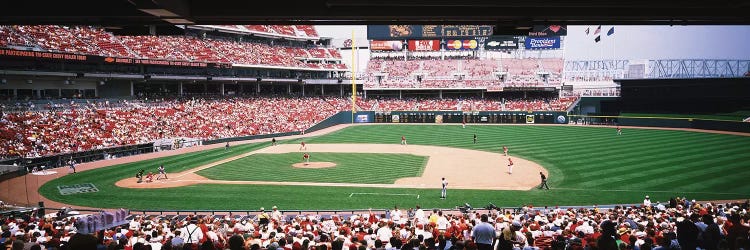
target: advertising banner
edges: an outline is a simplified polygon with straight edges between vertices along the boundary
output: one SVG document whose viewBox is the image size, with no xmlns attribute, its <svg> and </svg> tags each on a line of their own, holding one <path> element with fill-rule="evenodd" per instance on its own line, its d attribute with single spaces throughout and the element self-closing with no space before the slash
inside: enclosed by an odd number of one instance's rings
<svg viewBox="0 0 750 250">
<path fill-rule="evenodd" d="M 560 37 L 527 37 L 525 41 L 525 48 L 528 49 L 559 49 L 561 46 Z"/>
<path fill-rule="evenodd" d="M 527 124 L 531 124 L 534 123 L 535 117 L 534 115 L 526 115 L 526 122 Z"/>
<path fill-rule="evenodd" d="M 86 55 L 82 55 L 63 53 L 50 52 L 36 51 L 27 51 L 8 49 L 0 49 L 0 56 L 30 57 L 31 58 L 56 59 L 63 60 L 86 61 L 89 59 Z"/>
<path fill-rule="evenodd" d="M 477 40 L 471 39 L 473 40 L 448 40 L 446 44 L 446 49 L 449 50 L 475 50 L 478 48 L 478 44 Z"/>
<path fill-rule="evenodd" d="M 555 122 L 556 123 L 560 124 L 564 124 L 568 123 L 568 119 L 567 119 L 566 115 L 562 114 L 560 114 L 556 117 Z"/>
<path fill-rule="evenodd" d="M 519 48 L 518 38 L 511 36 L 493 36 L 488 38 L 485 42 L 484 47 L 485 50 L 515 50 Z"/>
<path fill-rule="evenodd" d="M 8 49 L 0 49 L 0 57 L 21 57 L 42 60 L 65 61 L 78 61 L 90 63 L 121 64 L 155 65 L 193 67 L 201 67 L 230 68 L 233 66 L 228 63 L 212 63 L 200 62 L 180 61 L 157 59 L 145 59 L 125 58 L 105 57 L 89 55 L 83 55 L 66 53 L 35 51 L 28 51 Z"/>
<path fill-rule="evenodd" d="M 529 33 L 529 36 L 538 37 L 561 36 L 566 36 L 567 34 L 567 26 L 565 25 L 534 25 Z"/>
<path fill-rule="evenodd" d="M 408 50 L 411 51 L 439 51 L 440 49 L 440 41 L 438 40 L 409 40 L 408 43 Z"/>
<path fill-rule="evenodd" d="M 358 114 L 356 117 L 355 122 L 358 123 L 367 123 L 372 122 L 372 121 L 371 117 L 367 114 Z"/>
<path fill-rule="evenodd" d="M 493 29 L 493 25 L 367 25 L 367 40 L 374 40 L 407 39 L 432 38 L 480 37 L 492 35 Z"/>
<path fill-rule="evenodd" d="M 373 50 L 394 51 L 398 51 L 402 50 L 403 46 L 403 45 L 402 41 L 386 41 L 374 40 L 370 42 L 370 49 Z"/>
</svg>

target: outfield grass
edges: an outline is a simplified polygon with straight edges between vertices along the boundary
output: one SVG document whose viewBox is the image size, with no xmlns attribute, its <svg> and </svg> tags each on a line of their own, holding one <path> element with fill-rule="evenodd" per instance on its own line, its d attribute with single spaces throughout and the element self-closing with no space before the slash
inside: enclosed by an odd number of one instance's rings
<svg viewBox="0 0 750 250">
<path fill-rule="evenodd" d="M 448 190 L 448 199 L 440 201 L 438 189 L 393 189 L 375 188 L 230 185 L 207 184 L 165 189 L 125 189 L 114 186 L 114 182 L 124 177 L 131 176 L 140 168 L 146 166 L 154 168 L 161 162 L 177 171 L 197 166 L 268 145 L 268 143 L 236 146 L 228 154 L 219 149 L 97 169 L 63 177 L 47 183 L 40 188 L 41 193 L 52 200 L 78 205 L 112 208 L 123 207 L 134 209 L 256 209 L 261 206 L 277 205 L 282 209 L 339 209 L 403 207 L 413 207 L 416 203 L 426 207 L 452 208 L 465 202 L 480 208 L 491 202 L 499 206 L 519 206 L 530 203 L 536 206 L 609 204 L 641 202 L 644 195 L 650 195 L 654 201 L 665 201 L 670 197 L 677 195 L 700 200 L 750 198 L 750 164 L 750 137 L 682 131 L 635 129 L 623 129 L 623 135 L 618 136 L 613 128 L 569 126 L 468 126 L 463 130 L 460 125 L 433 126 L 429 125 L 372 125 L 351 127 L 328 135 L 305 139 L 309 143 L 399 143 L 402 133 L 412 145 L 434 145 L 499 152 L 502 145 L 509 145 L 510 154 L 537 162 L 550 171 L 549 182 L 551 190 L 507 191 L 462 190 Z M 84 183 L 93 182 L 101 192 L 61 196 L 56 189 L 56 185 Z M 471 143 L 474 132 L 478 137 L 478 144 Z M 298 139 L 281 143 L 299 143 Z M 413 194 L 393 196 L 384 194 Z M 361 195 L 351 193 L 370 193 Z"/>
<path fill-rule="evenodd" d="M 256 154 L 199 171 L 195 173 L 211 179 L 220 180 L 251 181 L 306 182 L 351 183 L 374 183 L 391 184 L 400 178 L 421 176 L 427 161 L 427 157 L 408 154 L 341 153 L 311 153 L 313 162 L 332 162 L 338 164 L 332 168 L 311 169 L 297 168 L 292 167 L 293 164 L 301 162 L 300 153 L 285 153 L 283 154 Z"/>
<path fill-rule="evenodd" d="M 673 114 L 651 113 L 623 113 L 619 116 L 628 117 L 651 117 L 676 118 L 688 118 L 699 119 L 716 120 L 737 121 L 741 121 L 746 118 L 750 117 L 750 110 L 743 110 L 729 113 L 705 114 Z"/>
</svg>

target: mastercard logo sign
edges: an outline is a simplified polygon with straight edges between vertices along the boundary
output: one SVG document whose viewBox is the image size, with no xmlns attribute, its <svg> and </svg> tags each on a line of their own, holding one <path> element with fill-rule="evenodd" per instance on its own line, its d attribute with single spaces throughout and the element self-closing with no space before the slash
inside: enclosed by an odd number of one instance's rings
<svg viewBox="0 0 750 250">
<path fill-rule="evenodd" d="M 478 48 L 478 42 L 475 40 L 449 40 L 446 44 L 447 49 L 458 50 L 462 50 L 460 49 L 467 50 L 474 50 Z"/>
<path fill-rule="evenodd" d="M 478 44 L 476 40 L 464 40 L 463 43 L 463 48 L 466 49 L 476 49 Z"/>
</svg>

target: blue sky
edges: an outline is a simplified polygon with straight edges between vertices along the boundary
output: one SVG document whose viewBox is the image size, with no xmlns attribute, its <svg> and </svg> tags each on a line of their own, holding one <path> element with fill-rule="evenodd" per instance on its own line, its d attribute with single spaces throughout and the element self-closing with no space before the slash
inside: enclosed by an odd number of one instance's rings
<svg viewBox="0 0 750 250">
<path fill-rule="evenodd" d="M 601 58 L 610 59 L 750 59 L 750 26 L 614 26 L 615 30 L 613 36 L 606 36 L 607 31 L 613 26 L 602 26 L 601 33 L 602 37 L 600 43 L 595 43 L 593 32 L 599 26 L 594 25 L 590 26 L 568 26 L 568 35 L 565 39 L 565 58 L 570 59 L 597 59 Z M 590 35 L 585 35 L 585 29 L 590 27 Z"/>
<path fill-rule="evenodd" d="M 565 59 L 581 60 L 594 59 L 750 59 L 750 26 L 615 26 L 615 32 L 611 37 L 605 34 L 613 26 L 602 26 L 602 38 L 599 43 L 595 43 L 593 33 L 597 25 L 589 26 L 568 26 L 568 35 L 565 39 Z M 334 37 L 334 45 L 341 46 L 335 42 L 350 38 L 354 32 L 359 45 L 366 41 L 366 26 L 316 26 L 321 36 Z M 590 33 L 588 37 L 583 30 L 590 26 Z"/>
</svg>

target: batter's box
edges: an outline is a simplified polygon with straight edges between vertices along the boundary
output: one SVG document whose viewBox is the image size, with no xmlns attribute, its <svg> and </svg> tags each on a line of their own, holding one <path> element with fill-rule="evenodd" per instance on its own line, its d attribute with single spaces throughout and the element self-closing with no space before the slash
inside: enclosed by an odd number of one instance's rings
<svg viewBox="0 0 750 250">
<path fill-rule="evenodd" d="M 84 184 L 65 185 L 57 186 L 58 189 L 61 195 L 66 195 L 84 193 L 88 193 L 97 192 L 99 191 L 94 184 L 90 183 L 82 183 Z"/>
</svg>

